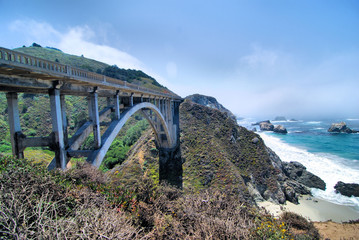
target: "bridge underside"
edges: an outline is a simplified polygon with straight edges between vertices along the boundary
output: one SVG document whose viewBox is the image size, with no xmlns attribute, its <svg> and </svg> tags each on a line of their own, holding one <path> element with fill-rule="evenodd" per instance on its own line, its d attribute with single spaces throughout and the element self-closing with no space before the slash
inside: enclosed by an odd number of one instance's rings
<svg viewBox="0 0 359 240">
<path fill-rule="evenodd" d="M 100 166 L 111 144 L 123 126 L 130 117 L 137 112 L 141 112 L 149 122 L 155 134 L 160 152 L 170 152 L 178 147 L 179 125 L 179 105 L 182 99 L 169 91 L 161 92 L 145 88 L 101 75 L 18 53 L 0 47 L 0 91 L 7 93 L 8 112 L 11 140 L 13 155 L 19 158 L 24 158 L 23 150 L 27 147 L 40 147 L 47 146 L 55 152 L 55 157 L 48 169 L 57 168 L 65 169 L 68 162 L 72 157 L 86 157 L 89 162 L 96 166 Z M 52 125 L 52 132 L 49 136 L 39 137 L 27 137 L 21 132 L 20 117 L 18 106 L 18 93 L 49 94 Z M 89 120 L 83 124 L 71 138 L 68 137 L 68 131 L 65 99 L 65 95 L 87 96 Z M 94 137 L 93 150 L 79 150 L 86 139 L 92 133 Z M 112 119 L 106 131 L 101 135 L 100 128 L 100 122 L 107 118 L 112 113 Z M 99 112 L 98 104 L 99 97 L 107 97 L 107 106 Z"/>
</svg>

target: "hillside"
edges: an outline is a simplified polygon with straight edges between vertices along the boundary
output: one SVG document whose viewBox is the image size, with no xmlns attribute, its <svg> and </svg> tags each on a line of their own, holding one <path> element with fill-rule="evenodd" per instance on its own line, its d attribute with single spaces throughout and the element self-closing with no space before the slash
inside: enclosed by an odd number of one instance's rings
<svg viewBox="0 0 359 240">
<path fill-rule="evenodd" d="M 236 120 L 236 116 L 229 110 L 219 103 L 216 98 L 199 94 L 194 94 L 186 97 L 186 99 L 188 99 L 195 103 L 205 106 L 213 108 L 226 113 L 234 120 Z"/>
<path fill-rule="evenodd" d="M 152 77 L 139 70 L 127 69 L 123 69 L 119 68 L 115 65 L 110 66 L 110 65 L 91 59 L 89 59 L 83 56 L 79 56 L 67 54 L 58 49 L 46 47 L 42 47 L 34 43 L 33 46 L 27 47 L 16 48 L 12 50 L 33 56 L 60 63 L 83 69 L 89 71 L 94 72 L 119 79 L 125 81 L 132 83 L 141 85 L 141 86 L 156 90 L 161 90 L 166 89 L 167 92 L 169 90 L 160 84 Z"/>
<path fill-rule="evenodd" d="M 284 165 L 275 153 L 266 147 L 262 139 L 255 133 L 237 125 L 237 123 L 225 113 L 213 108 L 202 106 L 187 99 L 180 105 L 180 126 L 181 156 L 183 164 L 183 188 L 185 192 L 200 192 L 206 189 L 214 189 L 234 193 L 238 198 L 251 203 L 267 200 L 277 203 L 283 203 L 287 200 L 296 203 L 300 194 L 310 194 L 310 189 L 289 176 L 284 170 Z M 115 177 L 119 183 L 124 184 L 131 178 L 131 184 L 136 182 L 136 176 L 140 173 L 158 182 L 158 154 L 155 148 L 154 138 L 149 131 L 143 138 L 139 148 L 132 152 L 131 157 L 125 161 L 125 166 L 117 166 L 111 171 L 111 175 Z"/>
</svg>

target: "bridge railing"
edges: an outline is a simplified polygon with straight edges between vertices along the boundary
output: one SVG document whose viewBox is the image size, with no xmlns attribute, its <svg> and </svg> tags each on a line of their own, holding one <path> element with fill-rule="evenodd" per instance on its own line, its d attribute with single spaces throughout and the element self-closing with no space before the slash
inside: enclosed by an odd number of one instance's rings
<svg viewBox="0 0 359 240">
<path fill-rule="evenodd" d="M 100 84 L 105 84 L 107 83 L 119 85 L 123 88 L 126 88 L 130 90 L 135 90 L 169 97 L 174 98 L 179 97 L 166 90 L 159 91 L 147 88 L 141 86 L 117 79 L 78 68 L 63 64 L 46 60 L 29 55 L 4 48 L 0 48 L 0 60 L 11 62 L 11 64 L 22 67 L 23 66 L 29 67 L 33 69 L 40 70 L 47 73 L 59 75 L 65 77 L 71 77 L 75 79 L 84 80 L 90 80 L 94 82 L 98 82 Z"/>
</svg>

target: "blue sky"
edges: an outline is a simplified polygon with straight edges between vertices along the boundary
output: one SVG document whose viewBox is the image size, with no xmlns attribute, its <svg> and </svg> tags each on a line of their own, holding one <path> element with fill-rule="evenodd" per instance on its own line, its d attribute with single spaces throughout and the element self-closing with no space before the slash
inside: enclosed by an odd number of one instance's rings
<svg viewBox="0 0 359 240">
<path fill-rule="evenodd" d="M 0 46 L 7 48 L 15 48 L 24 45 L 28 46 L 35 42 L 43 46 L 57 47 L 67 53 L 81 55 L 121 67 L 141 69 L 183 97 L 195 93 L 199 93 L 213 96 L 238 116 L 247 117 L 273 118 L 277 115 L 284 115 L 290 118 L 318 118 L 329 117 L 350 118 L 359 117 L 359 1 L 304 0 L 296 1 L 286 0 L 190 1 L 183 0 L 151 1 L 108 1 L 34 1 L 0 0 L 1 18 Z"/>
</svg>

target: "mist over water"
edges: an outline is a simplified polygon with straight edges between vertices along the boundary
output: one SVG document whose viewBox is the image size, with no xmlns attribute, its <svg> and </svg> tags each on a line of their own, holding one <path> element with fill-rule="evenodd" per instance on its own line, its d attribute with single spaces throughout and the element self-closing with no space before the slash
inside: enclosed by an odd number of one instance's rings
<svg viewBox="0 0 359 240">
<path fill-rule="evenodd" d="M 353 206 L 359 211 L 359 197 L 348 197 L 335 193 L 334 185 L 339 181 L 347 183 L 359 183 L 359 134 L 333 133 L 326 132 L 333 122 L 345 121 L 351 129 L 359 130 L 359 119 L 349 118 L 346 119 L 299 121 L 271 121 L 275 125 L 281 124 L 287 128 L 289 134 L 278 134 L 271 132 L 259 132 L 259 134 L 265 142 L 267 146 L 274 150 L 281 159 L 286 162 L 297 161 L 303 164 L 309 171 L 323 179 L 326 183 L 326 190 L 312 189 L 312 194 L 317 197 L 324 199 L 337 204 Z M 243 119 L 237 123 L 251 130 L 255 127 L 259 130 L 259 126 L 250 126 L 254 119 Z"/>
</svg>

